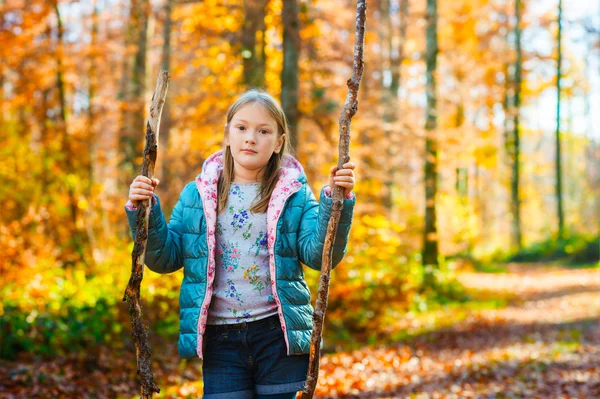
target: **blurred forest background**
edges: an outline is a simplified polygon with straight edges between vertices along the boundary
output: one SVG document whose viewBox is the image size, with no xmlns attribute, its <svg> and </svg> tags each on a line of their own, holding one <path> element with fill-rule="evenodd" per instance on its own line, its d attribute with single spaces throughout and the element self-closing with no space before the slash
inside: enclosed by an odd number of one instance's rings
<svg viewBox="0 0 600 399">
<path fill-rule="evenodd" d="M 0 369 L 10 374 L 4 387 L 19 397 L 17 385 L 48 384 L 62 393 L 47 397 L 89 397 L 64 392 L 69 376 L 50 371 L 34 373 L 35 366 L 80 361 L 72 370 L 120 370 L 125 377 L 110 381 L 111 391 L 94 390 L 98 398 L 136 391 L 135 363 L 127 307 L 121 300 L 130 272 L 132 243 L 124 210 L 130 182 L 140 171 L 146 116 L 159 69 L 167 69 L 172 76 L 162 119 L 156 175 L 161 181 L 157 192 L 168 216 L 182 188 L 200 172 L 203 160 L 221 147 L 226 109 L 246 88 L 259 87 L 280 99 L 292 128 L 293 151 L 303 165 L 315 194 L 327 183 L 329 167 L 337 162 L 338 120 L 352 70 L 356 3 L 344 0 L 0 0 L 0 317 Z M 508 307 L 514 285 L 491 294 L 479 278 L 471 285 L 459 276 L 510 272 L 544 265 L 557 280 L 585 272 L 584 285 L 598 275 L 600 207 L 600 4 L 582 0 L 452 0 L 369 0 L 365 46 L 365 71 L 359 94 L 359 110 L 352 123 L 351 160 L 357 164 L 357 204 L 347 257 L 333 274 L 324 336 L 326 353 L 339 352 L 402 340 L 465 319 L 464 309 Z M 156 353 L 176 357 L 180 272 L 163 277 L 147 271 L 142 284 L 143 309 Z M 163 386 L 177 386 L 170 397 L 185 397 L 184 382 L 190 395 L 202 391 L 196 363 L 171 359 L 157 365 Z M 322 388 L 321 394 L 349 393 L 356 388 Z M 319 273 L 306 271 L 314 298 Z M 396 366 L 412 357 L 387 359 Z"/>
</svg>

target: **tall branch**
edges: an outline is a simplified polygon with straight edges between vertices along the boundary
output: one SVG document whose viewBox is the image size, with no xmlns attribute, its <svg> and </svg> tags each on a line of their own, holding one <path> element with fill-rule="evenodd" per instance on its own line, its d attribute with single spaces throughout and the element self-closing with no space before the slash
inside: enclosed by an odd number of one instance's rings
<svg viewBox="0 0 600 399">
<path fill-rule="evenodd" d="M 317 384 L 321 343 L 324 319 L 327 304 L 332 258 L 333 246 L 343 206 L 344 188 L 336 185 L 333 189 L 332 200 L 332 208 L 326 236 L 322 258 L 321 275 L 315 309 L 313 316 L 313 328 L 311 340 L 309 368 L 306 383 L 302 395 L 302 399 L 312 399 Z M 358 0 L 356 15 L 356 31 L 354 51 L 353 76 L 347 81 L 348 91 L 347 97 L 339 119 L 340 133 L 338 164 L 338 169 L 342 169 L 344 164 L 349 161 L 350 131 L 351 120 L 358 110 L 358 92 L 364 69 L 363 54 L 366 13 L 366 0 Z"/>
<path fill-rule="evenodd" d="M 150 349 L 148 343 L 148 335 L 147 328 L 143 323 L 140 302 L 140 287 L 143 276 L 150 210 L 150 199 L 141 202 L 137 209 L 135 241 L 132 253 L 132 273 L 122 301 L 127 301 L 129 305 L 129 311 L 132 318 L 132 333 L 136 347 L 137 371 L 141 381 L 141 399 L 151 399 L 154 392 L 159 393 L 161 389 L 155 384 L 153 375 L 150 369 Z M 160 120 L 162 111 L 164 105 L 170 77 L 167 71 L 161 70 L 151 104 L 149 116 L 146 125 L 146 141 L 142 166 L 142 175 L 152 179 L 154 172 L 157 155 Z"/>
</svg>

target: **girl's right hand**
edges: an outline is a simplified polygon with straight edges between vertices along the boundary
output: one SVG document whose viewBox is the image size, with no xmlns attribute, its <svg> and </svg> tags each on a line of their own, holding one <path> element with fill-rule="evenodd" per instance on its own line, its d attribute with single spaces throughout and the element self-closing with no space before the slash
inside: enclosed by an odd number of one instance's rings
<svg viewBox="0 0 600 399">
<path fill-rule="evenodd" d="M 133 181 L 130 186 L 129 195 L 129 199 L 135 207 L 138 207 L 141 201 L 150 199 L 153 195 L 155 188 L 159 185 L 159 180 L 154 177 L 151 181 L 149 178 L 142 175 L 137 175 Z"/>
</svg>

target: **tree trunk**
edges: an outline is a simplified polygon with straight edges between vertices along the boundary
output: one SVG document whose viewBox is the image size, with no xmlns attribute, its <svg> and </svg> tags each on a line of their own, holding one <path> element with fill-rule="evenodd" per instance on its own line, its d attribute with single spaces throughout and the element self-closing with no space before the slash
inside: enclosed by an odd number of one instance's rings
<svg viewBox="0 0 600 399">
<path fill-rule="evenodd" d="M 163 192 L 169 192 L 171 185 L 171 177 L 169 174 L 169 148 L 170 128 L 172 123 L 171 118 L 169 102 L 166 100 L 163 110 L 160 129 L 160 145 L 162 149 L 161 158 L 160 178 Z M 164 8 L 164 20 L 163 43 L 161 61 L 162 69 L 168 72 L 170 71 L 171 37 L 172 27 L 172 10 L 176 0 L 166 0 Z"/>
<path fill-rule="evenodd" d="M 4 106 L 5 102 L 4 87 L 4 65 L 0 65 L 0 124 L 1 125 L 3 130 L 4 118 Z"/>
<path fill-rule="evenodd" d="M 98 26 L 98 9 L 97 0 L 93 0 L 93 6 L 92 25 L 90 47 L 90 66 L 88 74 L 89 83 L 88 92 L 88 103 L 87 136 L 88 163 L 86 166 L 88 178 L 85 193 L 86 198 L 88 198 L 88 205 L 84 212 L 86 221 L 85 225 L 90 246 L 89 252 L 92 256 L 89 259 L 90 262 L 95 260 L 93 254 L 95 254 L 96 244 L 93 221 L 95 212 L 91 204 L 92 189 L 94 181 L 94 166 L 96 163 L 96 157 L 95 142 L 96 138 L 94 129 L 95 127 L 94 99 L 97 87 L 97 70 L 96 63 L 97 59 L 95 46 L 97 46 Z"/>
<path fill-rule="evenodd" d="M 68 132 L 66 99 L 63 75 L 63 65 L 62 61 L 63 53 L 63 35 L 64 33 L 61 16 L 57 1 L 53 3 L 57 21 L 57 47 L 56 58 L 57 70 L 56 81 L 59 103 L 58 128 L 61 133 L 61 149 L 64 155 L 64 170 L 66 181 L 66 185 L 68 196 L 68 207 L 70 211 L 70 229 L 73 233 L 70 239 L 70 245 L 75 254 L 75 258 L 68 260 L 67 264 L 75 263 L 77 261 L 84 262 L 85 260 L 82 235 L 77 225 L 79 216 L 76 190 L 77 178 L 70 180 L 69 176 L 77 176 L 77 172 L 74 165 L 75 154 L 71 147 L 71 140 Z"/>
<path fill-rule="evenodd" d="M 512 168 L 511 181 L 511 205 L 513 218 L 512 225 L 512 237 L 513 245 L 519 252 L 522 248 L 521 218 L 520 211 L 520 195 L 519 191 L 520 183 L 520 112 L 521 96 L 522 62 L 521 39 L 521 29 L 520 25 L 521 19 L 521 0 L 515 0 L 515 14 L 516 18 L 515 31 L 515 44 L 516 56 L 514 76 L 514 96 L 512 112 L 513 120 L 513 132 L 511 154 L 511 164 Z"/>
<path fill-rule="evenodd" d="M 562 179 L 561 142 L 560 138 L 561 134 L 561 79 L 562 57 L 562 0 L 559 0 L 558 5 L 558 25 L 557 48 L 557 75 L 556 86 L 557 90 L 556 119 L 556 132 L 555 136 L 556 144 L 556 158 L 555 162 L 556 174 L 556 192 L 557 206 L 558 228 L 558 237 L 561 241 L 565 237 L 564 224 L 563 202 L 562 187 Z"/>
<path fill-rule="evenodd" d="M 242 47 L 243 69 L 244 82 L 247 87 L 256 88 L 265 88 L 265 69 L 266 65 L 265 42 L 265 33 L 266 29 L 265 20 L 267 0 L 244 0 L 245 15 L 246 17 L 242 31 Z"/>
<path fill-rule="evenodd" d="M 50 89 L 42 89 L 41 94 L 42 101 L 41 102 L 41 107 L 39 119 L 40 123 L 40 141 L 42 148 L 42 160 L 41 183 L 42 187 L 41 191 L 42 197 L 42 202 L 46 202 L 46 196 L 48 195 L 50 183 L 50 165 L 51 161 L 49 144 L 48 123 L 47 119 L 48 119 L 49 100 L 48 99 Z M 47 218 L 43 219 L 47 222 Z"/>
<path fill-rule="evenodd" d="M 90 197 L 94 180 L 93 173 L 93 167 L 95 163 L 95 151 L 94 146 L 95 140 L 94 127 L 95 123 L 94 104 L 93 105 L 97 87 L 97 71 L 95 46 L 97 45 L 98 27 L 98 11 L 97 0 L 93 0 L 93 6 L 92 24 L 91 33 L 90 49 L 91 54 L 90 59 L 90 65 L 88 75 L 88 107 L 87 118 L 88 162 L 87 168 L 88 176 L 88 183 L 86 189 L 86 196 Z"/>
<path fill-rule="evenodd" d="M 119 152 L 120 156 L 119 163 L 120 167 L 125 167 L 126 170 L 133 169 L 131 152 L 130 148 L 131 144 L 129 138 L 128 130 L 130 113 L 129 108 L 131 93 L 129 86 L 129 81 L 131 62 L 131 58 L 129 54 L 128 47 L 132 44 L 131 37 L 132 26 L 128 25 L 125 41 L 124 50 L 121 68 L 121 76 L 117 98 L 120 104 L 120 108 L 119 131 L 118 135 L 119 141 Z"/>
<path fill-rule="evenodd" d="M 137 51 L 134 58 L 132 80 L 131 78 L 132 88 L 132 98 L 134 106 L 132 114 L 133 118 L 129 133 L 133 135 L 140 127 L 144 125 L 144 97 L 146 90 L 146 71 L 147 65 L 146 61 L 147 55 L 147 41 L 148 23 L 151 7 L 149 0 L 134 0 L 137 7 L 135 7 L 134 20 L 136 28 Z M 141 141 L 133 139 L 134 149 L 138 147 L 135 145 Z M 140 153 L 135 150 L 135 154 Z"/>
<path fill-rule="evenodd" d="M 504 119 L 503 120 L 503 130 L 502 135 L 504 150 L 502 160 L 502 176 L 508 176 L 510 171 L 512 171 L 514 146 L 513 139 L 513 114 L 514 108 L 513 104 L 514 96 L 514 76 L 511 75 L 511 65 L 512 60 L 507 57 L 503 63 L 503 99 L 502 103 Z M 506 54 L 511 54 L 510 31 L 511 25 L 510 18 L 512 8 L 510 4 L 511 0 L 506 0 L 506 9 L 503 15 L 504 19 L 503 24 L 505 31 L 504 37 L 506 50 Z M 509 202 L 509 213 L 512 213 L 512 202 Z M 489 224 L 482 220 L 482 226 L 487 227 Z M 511 231 L 511 241 L 513 235 Z"/>
<path fill-rule="evenodd" d="M 512 110 L 513 108 L 511 103 L 512 89 L 513 84 L 510 75 L 508 62 L 503 65 L 504 84 L 503 101 L 502 105 L 504 114 L 503 129 L 503 135 L 504 151 L 506 156 L 503 160 L 506 165 L 510 167 L 512 160 L 512 138 L 511 140 L 512 132 Z"/>
<path fill-rule="evenodd" d="M 298 122 L 299 118 L 298 101 L 298 92 L 299 58 L 301 47 L 301 42 L 297 0 L 283 1 L 282 19 L 283 27 L 283 66 L 281 76 L 281 104 L 287 118 L 290 131 L 289 140 L 293 154 L 299 154 L 298 143 Z"/>
<path fill-rule="evenodd" d="M 129 28 L 126 41 L 127 46 L 137 44 L 134 57 L 130 80 L 123 83 L 126 87 L 124 99 L 126 105 L 125 116 L 120 137 L 120 151 L 124 156 L 122 162 L 123 176 L 131 176 L 134 172 L 136 155 L 140 152 L 137 145 L 142 143 L 137 138 L 136 131 L 143 125 L 144 117 L 144 101 L 146 72 L 147 38 L 148 18 L 150 10 L 150 0 L 132 0 L 129 19 Z"/>
<path fill-rule="evenodd" d="M 436 219 L 437 172 L 438 154 L 438 144 L 436 135 L 437 123 L 437 108 L 436 75 L 438 49 L 437 34 L 437 0 L 427 0 L 426 52 L 426 91 L 427 103 L 425 128 L 426 132 L 424 177 L 425 181 L 425 224 L 424 228 L 422 261 L 425 268 L 425 275 L 424 286 L 431 286 L 435 284 L 432 267 L 439 267 L 438 259 L 439 247 Z"/>
<path fill-rule="evenodd" d="M 397 123 L 396 135 L 393 142 L 388 149 L 388 156 L 391 163 L 390 180 L 397 185 L 399 176 L 397 172 L 403 161 L 400 156 L 400 152 L 402 147 L 402 137 L 408 134 L 407 121 L 402 118 L 403 114 L 403 109 L 402 105 L 403 98 L 400 94 L 402 86 L 402 66 L 405 56 L 404 44 L 407 36 L 407 29 L 409 21 L 409 0 L 400 0 L 399 5 L 399 33 L 398 53 L 396 58 L 392 54 L 391 63 L 391 82 L 390 91 L 393 95 L 396 109 L 394 113 L 396 122 L 400 117 L 400 123 Z M 389 188 L 390 194 L 389 202 L 391 205 L 391 220 L 395 222 L 399 221 L 400 214 L 394 210 L 393 185 Z M 390 40 L 390 46 L 394 43 Z M 390 48 L 390 54 L 394 53 Z"/>
<path fill-rule="evenodd" d="M 399 9 L 400 38 L 398 46 L 398 53 L 397 57 L 392 57 L 391 65 L 392 69 L 392 78 L 390 90 L 397 96 L 401 86 L 401 75 L 402 65 L 404 58 L 404 44 L 406 40 L 409 12 L 409 0 L 400 0 Z M 400 114 L 400 101 L 398 104 L 398 114 Z M 391 41 L 390 45 L 394 43 Z"/>
<path fill-rule="evenodd" d="M 57 223 L 51 218 L 48 210 L 52 202 L 55 198 L 52 194 L 52 187 L 51 189 L 52 177 L 51 171 L 53 164 L 51 144 L 52 140 L 49 129 L 50 121 L 48 110 L 51 108 L 50 104 L 51 88 L 45 88 L 41 90 L 41 105 L 38 114 L 38 118 L 40 125 L 40 142 L 42 149 L 42 155 L 41 186 L 40 207 L 45 211 L 40 213 L 44 230 L 44 234 L 51 238 L 57 242 L 61 240 L 57 227 Z"/>
<path fill-rule="evenodd" d="M 386 156 L 386 163 L 389 167 L 384 182 L 385 189 L 382 198 L 382 204 L 386 213 L 391 216 L 393 213 L 393 207 L 394 201 L 393 192 L 395 181 L 398 136 L 399 132 L 393 127 L 397 119 L 398 105 L 398 94 L 395 85 L 399 83 L 399 74 L 400 66 L 396 64 L 397 60 L 393 53 L 393 39 L 394 33 L 390 14 L 391 10 L 390 0 L 380 0 L 380 12 L 381 18 L 380 33 L 381 47 L 387 51 L 383 53 L 386 58 L 382 64 L 382 86 L 384 110 L 383 115 L 384 136 L 387 143 Z M 388 84 L 385 80 L 389 73 L 390 82 Z M 397 82 L 394 82 L 394 76 L 395 71 L 397 76 Z"/>
</svg>

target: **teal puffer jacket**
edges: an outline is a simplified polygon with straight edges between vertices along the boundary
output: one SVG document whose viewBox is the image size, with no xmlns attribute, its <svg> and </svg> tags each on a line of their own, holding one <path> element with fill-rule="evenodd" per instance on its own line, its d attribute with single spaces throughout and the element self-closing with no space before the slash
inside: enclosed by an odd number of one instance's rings
<svg viewBox="0 0 600 399">
<path fill-rule="evenodd" d="M 149 269 L 158 273 L 172 273 L 184 267 L 184 274 L 179 296 L 180 312 L 180 331 L 178 343 L 179 355 L 184 358 L 203 357 L 203 338 L 212 294 L 215 271 L 215 235 L 217 199 L 217 181 L 223 167 L 222 152 L 218 151 L 204 162 L 202 173 L 192 182 L 185 186 L 173 211 L 168 226 L 161 210 L 160 199 L 155 195 L 155 203 L 150 214 L 149 232 L 145 262 Z M 284 158 L 279 178 L 267 210 L 268 246 L 270 261 L 271 285 L 286 343 L 288 355 L 309 353 L 313 324 L 312 320 L 313 310 L 310 301 L 310 292 L 304 278 L 302 263 L 319 271 L 332 201 L 326 194 L 326 187 L 322 191 L 318 203 L 306 181 L 306 175 L 297 160 L 288 155 Z M 352 193 L 352 199 L 344 199 L 344 206 L 334 244 L 332 266 L 337 266 L 345 254 L 356 199 Z M 136 210 L 129 201 L 125 208 L 133 236 L 135 232 Z"/>
</svg>

